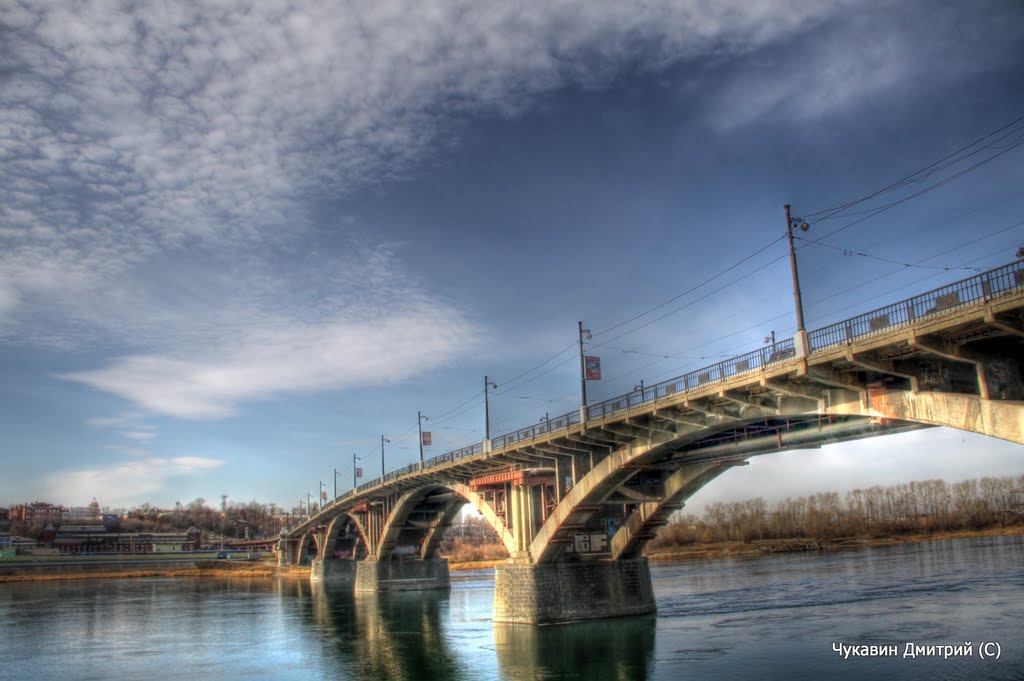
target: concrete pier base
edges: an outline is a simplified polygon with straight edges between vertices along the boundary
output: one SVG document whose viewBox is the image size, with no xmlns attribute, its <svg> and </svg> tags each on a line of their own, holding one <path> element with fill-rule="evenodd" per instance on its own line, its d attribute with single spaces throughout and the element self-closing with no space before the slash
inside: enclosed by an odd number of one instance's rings
<svg viewBox="0 0 1024 681">
<path fill-rule="evenodd" d="M 312 582 L 323 582 L 350 586 L 354 586 L 356 577 L 356 561 L 349 559 L 332 559 L 320 560 L 312 560 L 310 578 Z"/>
<path fill-rule="evenodd" d="M 495 568 L 494 622 L 537 625 L 555 624 L 583 620 L 643 615 L 657 612 L 647 558 L 629 560 L 539 564 L 502 564 Z"/>
<path fill-rule="evenodd" d="M 447 560 L 435 558 L 426 560 L 396 560 L 374 561 L 369 560 L 357 562 L 355 574 L 355 593 L 370 592 L 379 593 L 395 591 L 410 591 L 444 589 L 450 589 L 450 580 Z"/>
</svg>

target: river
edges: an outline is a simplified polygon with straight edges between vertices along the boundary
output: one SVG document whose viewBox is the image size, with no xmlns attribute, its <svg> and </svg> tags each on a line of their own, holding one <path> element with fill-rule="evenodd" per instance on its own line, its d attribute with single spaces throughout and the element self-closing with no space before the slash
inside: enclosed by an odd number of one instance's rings
<svg viewBox="0 0 1024 681">
<path fill-rule="evenodd" d="M 0 584 L 0 679 L 319 679 L 373 681 L 385 679 L 531 680 L 535 679 L 630 680 L 724 679 L 1024 679 L 1024 536 L 976 538 L 809 554 L 780 554 L 756 558 L 651 564 L 658 611 L 657 616 L 540 628 L 492 624 L 493 571 L 454 573 L 451 593 L 413 593 L 360 596 L 300 581 L 155 578 Z M 869 657 L 833 651 L 833 645 L 898 647 L 898 655 Z M 971 654 L 945 658 L 926 646 L 960 646 L 971 641 Z M 921 646 L 920 655 L 905 658 L 906 644 Z M 990 654 L 1000 651 L 999 659 L 982 659 L 982 642 Z"/>
</svg>

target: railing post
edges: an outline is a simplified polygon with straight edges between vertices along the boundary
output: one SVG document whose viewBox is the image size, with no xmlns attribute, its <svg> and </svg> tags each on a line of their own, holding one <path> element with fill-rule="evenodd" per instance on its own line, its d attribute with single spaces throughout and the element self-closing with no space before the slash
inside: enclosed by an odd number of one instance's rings
<svg viewBox="0 0 1024 681">
<path fill-rule="evenodd" d="M 797 331 L 793 338 L 796 357 L 801 358 L 807 357 L 810 353 L 809 342 L 807 331 L 801 329 Z"/>
</svg>

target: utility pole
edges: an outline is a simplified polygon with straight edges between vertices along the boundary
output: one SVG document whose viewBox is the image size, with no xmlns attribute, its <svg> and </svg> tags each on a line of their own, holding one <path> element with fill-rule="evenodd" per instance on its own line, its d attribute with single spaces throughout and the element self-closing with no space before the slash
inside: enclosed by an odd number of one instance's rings
<svg viewBox="0 0 1024 681">
<path fill-rule="evenodd" d="M 320 491 L 318 497 L 318 508 L 322 510 L 323 506 L 323 490 L 325 485 L 321 480 L 319 483 L 320 487 Z"/>
<path fill-rule="evenodd" d="M 429 417 L 423 416 L 418 410 L 417 414 L 418 418 L 419 451 L 420 461 L 420 467 L 422 468 L 424 462 L 423 441 L 422 424 L 423 420 L 429 420 Z"/>
<path fill-rule="evenodd" d="M 306 512 L 307 518 L 311 517 L 312 514 L 310 502 L 311 502 L 311 493 L 307 492 L 307 499 Z"/>
<path fill-rule="evenodd" d="M 580 373 L 581 401 L 580 419 L 584 430 L 585 430 L 588 417 L 587 408 L 586 381 L 585 363 L 583 343 L 584 339 L 584 333 L 586 333 L 588 339 L 592 337 L 589 329 L 583 329 L 582 325 L 582 321 L 578 321 L 578 328 L 579 353 Z"/>
<path fill-rule="evenodd" d="M 390 443 L 390 440 L 385 438 L 385 437 L 382 433 L 381 440 L 381 477 L 383 483 L 383 478 L 385 474 L 384 448 L 385 442 Z"/>
<path fill-rule="evenodd" d="M 790 261 L 793 281 L 794 298 L 796 314 L 797 332 L 800 333 L 805 331 L 805 327 L 797 263 L 795 252 L 793 233 L 794 227 L 799 226 L 801 230 L 806 231 L 809 227 L 808 223 L 797 220 L 791 219 L 790 208 L 790 204 L 784 205 L 786 219 Z"/>
<path fill-rule="evenodd" d="M 485 439 L 488 443 L 490 439 L 489 407 L 489 388 L 497 389 L 497 384 L 490 381 L 488 376 L 484 376 L 484 383 L 485 407 Z"/>
<path fill-rule="evenodd" d="M 362 459 L 355 454 L 357 453 L 353 453 L 353 491 L 358 486 L 357 477 L 358 479 L 357 472 L 357 461 L 360 461 Z"/>
<path fill-rule="evenodd" d="M 334 473 L 334 499 L 337 499 L 338 494 L 337 493 L 337 478 L 339 474 L 338 470 L 335 468 L 333 469 Z"/>
</svg>

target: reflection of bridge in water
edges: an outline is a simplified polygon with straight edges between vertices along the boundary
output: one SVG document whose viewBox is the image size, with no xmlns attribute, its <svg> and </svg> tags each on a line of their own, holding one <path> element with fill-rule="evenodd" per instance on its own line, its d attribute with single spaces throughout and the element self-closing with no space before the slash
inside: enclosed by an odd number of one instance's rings
<svg viewBox="0 0 1024 681">
<path fill-rule="evenodd" d="M 351 582 L 357 592 L 448 588 L 447 564 L 435 556 L 444 532 L 465 503 L 471 503 L 489 523 L 509 551 L 510 559 L 496 569 L 494 617 L 497 622 L 545 623 L 647 613 L 656 610 L 643 548 L 671 513 L 708 482 L 752 456 L 943 425 L 1024 444 L 1024 260 L 982 274 L 666 381 L 393 472 L 344 494 L 280 540 L 282 563 L 305 563 L 313 541 L 318 555 L 312 566 L 313 579 Z"/>
<path fill-rule="evenodd" d="M 464 596 L 478 590 L 405 592 L 355 594 L 330 584 L 316 583 L 300 585 L 286 582 L 287 588 L 301 590 L 301 595 L 290 594 L 307 613 L 305 617 L 316 630 L 314 638 L 320 641 L 324 656 L 338 665 L 336 673 L 346 678 L 369 679 L 465 679 L 476 678 L 539 679 L 571 677 L 585 679 L 647 679 L 653 670 L 656 618 L 650 617 L 585 622 L 578 627 L 525 627 L 504 623 L 485 628 L 473 615 L 487 606 L 481 595 L 460 607 L 455 602 L 457 592 Z M 473 654 L 480 648 L 494 650 L 498 675 L 488 666 L 492 661 Z M 455 621 L 468 615 L 471 622 L 461 624 Z"/>
</svg>

